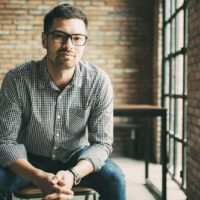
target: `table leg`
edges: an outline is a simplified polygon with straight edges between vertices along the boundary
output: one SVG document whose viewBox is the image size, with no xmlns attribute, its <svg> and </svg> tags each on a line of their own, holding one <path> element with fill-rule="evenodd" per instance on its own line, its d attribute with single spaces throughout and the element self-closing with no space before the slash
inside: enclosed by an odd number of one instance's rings
<svg viewBox="0 0 200 200">
<path fill-rule="evenodd" d="M 144 126 L 145 138 L 145 180 L 147 180 L 149 176 L 149 170 L 150 154 L 150 147 L 151 137 L 150 139 L 151 135 L 151 131 L 150 127 L 151 129 L 150 121 L 152 121 L 148 118 L 146 119 L 145 120 Z"/>
<path fill-rule="evenodd" d="M 162 200 L 166 200 L 167 198 L 167 144 L 166 140 L 167 141 L 166 124 L 166 114 L 167 113 L 163 114 L 162 119 Z"/>
</svg>

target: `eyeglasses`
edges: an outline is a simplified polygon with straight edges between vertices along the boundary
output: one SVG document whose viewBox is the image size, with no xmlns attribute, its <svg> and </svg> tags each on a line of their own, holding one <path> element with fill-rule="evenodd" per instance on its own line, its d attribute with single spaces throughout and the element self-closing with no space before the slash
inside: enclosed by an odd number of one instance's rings
<svg viewBox="0 0 200 200">
<path fill-rule="evenodd" d="M 70 38 L 72 42 L 73 45 L 78 46 L 84 46 L 86 42 L 87 38 L 87 36 L 82 34 L 70 34 L 60 31 L 54 31 L 46 33 L 48 35 L 52 35 L 52 38 L 54 42 L 64 44 L 67 42 L 68 38 Z"/>
</svg>

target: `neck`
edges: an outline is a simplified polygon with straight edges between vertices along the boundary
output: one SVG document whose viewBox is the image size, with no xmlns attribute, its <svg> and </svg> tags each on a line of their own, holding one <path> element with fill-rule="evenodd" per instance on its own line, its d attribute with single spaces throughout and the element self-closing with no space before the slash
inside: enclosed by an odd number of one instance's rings
<svg viewBox="0 0 200 200">
<path fill-rule="evenodd" d="M 75 69 L 75 67 L 67 69 L 59 69 L 59 70 L 55 68 L 49 67 L 48 65 L 48 71 L 51 78 L 54 83 L 58 88 L 62 89 L 66 87 L 70 82 L 72 79 Z"/>
</svg>

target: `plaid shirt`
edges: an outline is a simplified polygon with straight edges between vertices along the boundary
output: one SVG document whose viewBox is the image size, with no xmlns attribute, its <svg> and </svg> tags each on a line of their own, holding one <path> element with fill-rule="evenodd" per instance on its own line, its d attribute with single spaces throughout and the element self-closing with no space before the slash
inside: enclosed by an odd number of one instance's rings
<svg viewBox="0 0 200 200">
<path fill-rule="evenodd" d="M 88 160 L 94 165 L 95 170 L 99 170 L 112 151 L 113 133 L 113 93 L 111 84 L 107 75 L 99 68 L 87 62 L 82 61 L 77 64 L 73 78 L 69 85 L 62 91 L 54 85 L 50 78 L 47 70 L 46 57 L 38 61 L 31 61 L 23 64 L 7 73 L 4 79 L 0 93 L 0 165 L 5 167 L 10 165 L 18 159 L 23 158 L 27 159 L 27 152 L 46 157 L 63 162 L 67 162 L 71 156 L 81 147 L 88 145 L 88 150 L 78 158 Z"/>
</svg>

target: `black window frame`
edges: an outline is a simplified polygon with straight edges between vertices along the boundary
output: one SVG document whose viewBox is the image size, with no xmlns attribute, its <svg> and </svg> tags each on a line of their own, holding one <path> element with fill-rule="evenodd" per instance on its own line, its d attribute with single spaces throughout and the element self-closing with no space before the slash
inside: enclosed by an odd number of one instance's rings
<svg viewBox="0 0 200 200">
<path fill-rule="evenodd" d="M 162 106 L 167 108 L 167 139 L 168 167 L 168 172 L 171 176 L 174 181 L 185 191 L 186 187 L 186 138 L 187 134 L 186 130 L 187 118 L 187 61 L 188 27 L 188 9 L 187 11 L 188 0 L 162 0 L 163 10 L 163 33 L 162 37 L 163 42 L 162 57 Z M 181 160 L 181 169 L 178 169 L 177 163 Z M 181 32 L 184 35 L 177 35 Z M 183 19 L 179 18 L 182 14 Z M 180 26 L 182 21 L 182 27 Z M 180 1 L 182 3 L 180 6 Z"/>
</svg>

